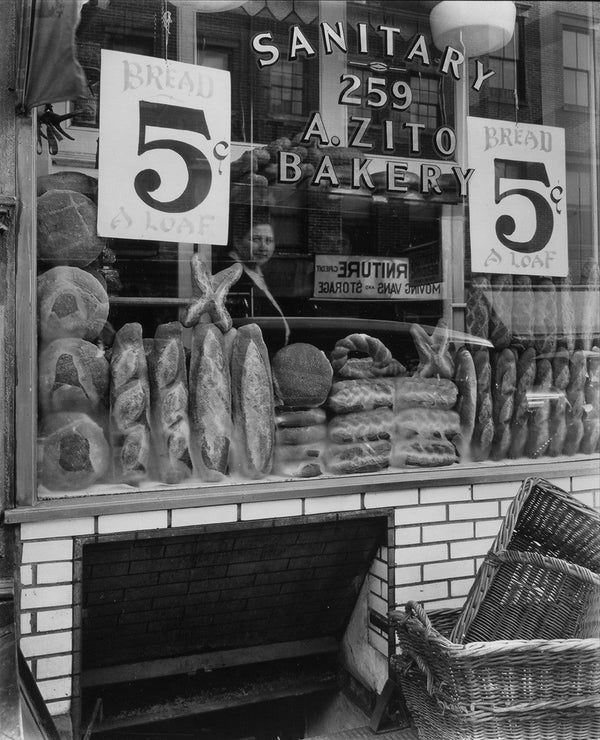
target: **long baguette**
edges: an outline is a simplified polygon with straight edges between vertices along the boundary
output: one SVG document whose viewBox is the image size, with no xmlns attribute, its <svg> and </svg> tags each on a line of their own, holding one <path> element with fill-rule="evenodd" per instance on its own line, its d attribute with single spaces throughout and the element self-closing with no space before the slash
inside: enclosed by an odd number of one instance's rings
<svg viewBox="0 0 600 740">
<path fill-rule="evenodd" d="M 231 385 L 229 364 L 222 332 L 213 324 L 197 324 L 193 327 L 189 375 L 189 383 L 190 451 L 196 474 L 204 480 L 218 481 L 227 473 L 232 434 Z"/>
<path fill-rule="evenodd" d="M 548 394 L 552 386 L 552 366 L 550 360 L 546 359 L 540 359 L 537 363 L 536 370 L 535 391 L 542 394 L 542 402 L 534 409 L 530 420 L 528 437 L 526 451 L 527 457 L 536 458 L 544 455 L 548 447 L 550 434 L 549 429 L 550 401 L 543 398 L 543 394 Z"/>
<path fill-rule="evenodd" d="M 570 366 L 570 381 L 566 391 L 566 395 L 568 403 L 566 413 L 567 432 L 563 449 L 563 454 L 571 456 L 578 452 L 583 438 L 584 430 L 583 417 L 585 402 L 585 383 L 587 371 L 586 353 L 582 350 L 576 350 L 571 357 Z"/>
<path fill-rule="evenodd" d="M 528 423 L 531 415 L 528 397 L 533 387 L 536 374 L 536 353 L 534 347 L 529 347 L 519 358 L 517 365 L 517 384 L 514 401 L 514 410 L 511 425 L 511 443 L 509 457 L 514 459 L 524 456 L 528 435 Z"/>
<path fill-rule="evenodd" d="M 493 410 L 491 391 L 491 368 L 488 349 L 479 349 L 474 356 L 474 363 L 477 380 L 477 402 L 476 419 L 473 434 L 471 448 L 472 457 L 476 461 L 482 461 L 488 458 L 490 452 L 494 434 Z"/>
<path fill-rule="evenodd" d="M 554 284 L 550 278 L 542 278 L 536 287 L 534 293 L 535 297 L 534 306 L 534 324 L 536 337 L 535 346 L 539 356 L 549 356 L 555 351 L 557 335 L 557 312 L 556 293 Z"/>
<path fill-rule="evenodd" d="M 502 350 L 508 347 L 511 341 L 512 333 L 511 327 L 512 321 L 512 303 L 513 299 L 512 290 L 512 277 L 509 275 L 499 274 L 493 276 L 491 281 L 492 289 L 492 309 L 490 315 L 490 340 L 497 350 Z"/>
<path fill-rule="evenodd" d="M 492 394 L 494 429 L 494 435 L 491 455 L 493 460 L 500 460 L 506 457 L 510 449 L 511 437 L 510 424 L 512 420 L 517 379 L 517 367 L 514 352 L 510 349 L 504 349 L 497 358 L 494 364 L 492 387 Z"/>
<path fill-rule="evenodd" d="M 512 345 L 526 349 L 534 345 L 533 328 L 534 304 L 534 296 L 530 276 L 519 276 L 514 277 L 513 286 L 514 292 L 512 306 Z"/>
<path fill-rule="evenodd" d="M 460 419 L 460 435 L 454 442 L 462 459 L 468 454 L 475 424 L 477 400 L 477 379 L 472 354 L 464 347 L 460 347 L 456 353 L 454 382 L 458 389 L 458 399 L 456 405 L 456 409 Z"/>
<path fill-rule="evenodd" d="M 467 333 L 480 340 L 488 340 L 489 336 L 490 304 L 491 289 L 488 278 L 484 275 L 474 275 L 467 296 L 465 314 L 465 321 Z M 473 347 L 477 347 L 479 343 L 474 341 Z"/>
<path fill-rule="evenodd" d="M 273 454 L 275 426 L 274 417 L 274 402 L 271 373 L 267 350 L 259 326 L 255 324 L 249 324 L 239 328 L 234 340 L 231 359 L 232 403 L 234 436 L 235 442 L 232 448 L 232 468 L 245 477 L 255 479 L 262 478 L 271 471 Z"/>
</svg>

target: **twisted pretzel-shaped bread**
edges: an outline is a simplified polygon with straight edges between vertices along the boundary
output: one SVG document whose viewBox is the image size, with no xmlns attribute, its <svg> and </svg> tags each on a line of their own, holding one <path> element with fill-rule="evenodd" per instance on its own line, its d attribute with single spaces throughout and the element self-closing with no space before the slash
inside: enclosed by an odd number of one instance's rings
<svg viewBox="0 0 600 740">
<path fill-rule="evenodd" d="M 344 377 L 358 378 L 396 375 L 401 374 L 404 370 L 403 366 L 397 361 L 393 359 L 390 350 L 378 339 L 363 333 L 354 333 L 342 339 L 338 340 L 331 354 L 331 364 L 334 371 L 337 375 Z M 349 359 L 350 352 L 358 352 L 368 355 L 368 358 Z"/>
</svg>

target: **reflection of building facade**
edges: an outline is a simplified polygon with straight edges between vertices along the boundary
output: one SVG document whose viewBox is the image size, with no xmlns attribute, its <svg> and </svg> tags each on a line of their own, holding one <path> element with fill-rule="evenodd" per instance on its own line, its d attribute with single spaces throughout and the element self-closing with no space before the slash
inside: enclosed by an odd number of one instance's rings
<svg viewBox="0 0 600 740">
<path fill-rule="evenodd" d="M 183 675 L 235 664 L 241 653 L 254 669 L 261 649 L 272 660 L 325 661 L 335 649 L 342 669 L 373 701 L 385 686 L 390 650 L 386 613 L 415 597 L 430 607 L 461 604 L 519 481 L 532 474 L 550 479 L 598 508 L 598 316 L 598 79 L 597 6 L 590 2 L 517 3 L 515 34 L 509 44 L 469 63 L 469 85 L 455 79 L 448 52 L 435 48 L 428 18 L 437 3 L 347 0 L 250 0 L 222 13 L 192 1 L 100 0 L 83 5 L 76 47 L 89 84 L 88 96 L 54 105 L 59 114 L 76 111 L 56 154 L 36 153 L 33 116 L 13 116 L 8 46 L 0 90 L 0 145 L 17 173 L 0 172 L 0 275 L 7 286 L 0 301 L 2 451 L 0 579 L 15 579 L 16 636 L 52 715 L 68 719 L 79 734 L 97 720 L 93 705 L 103 697 L 106 729 L 129 712 L 143 726 L 142 710 L 126 699 L 144 669 L 154 676 L 158 692 L 176 686 L 165 706 L 195 700 Z M 94 259 L 60 262 L 41 240 L 44 186 L 59 174 L 94 203 L 104 157 L 124 173 L 112 191 L 130 191 L 127 159 L 118 160 L 100 139 L 102 50 L 155 58 L 142 74 L 168 81 L 168 60 L 231 74 L 231 130 L 228 244 L 209 244 L 197 239 L 106 237 Z M 571 276 L 525 268 L 513 274 L 471 271 L 473 250 L 490 249 L 470 227 L 469 157 L 465 145 L 467 115 L 497 123 L 499 139 L 509 140 L 516 128 L 564 130 L 566 181 L 543 177 L 557 163 L 539 152 L 497 157 L 493 177 L 482 187 L 499 243 L 527 243 L 535 229 L 567 220 L 563 254 Z M 215 352 L 233 352 L 248 377 L 275 377 L 276 406 L 272 407 L 270 383 L 262 385 L 244 440 L 258 458 L 257 441 L 272 436 L 268 464 L 251 474 L 231 456 L 217 472 L 186 447 L 165 475 L 160 462 L 191 436 L 185 429 L 215 386 L 213 355 L 206 361 L 214 375 L 194 387 L 200 334 Z M 246 237 L 268 216 L 276 237 L 274 258 L 205 309 L 210 322 L 178 332 L 189 302 L 221 288 L 210 276 L 232 263 L 233 233 Z M 99 305 L 101 331 L 55 330 L 49 324 L 74 314 L 65 289 L 48 299 L 48 315 L 36 315 L 50 270 L 81 270 Z M 124 141 L 130 135 L 165 181 L 183 182 L 173 143 L 185 125 L 141 126 L 129 109 L 109 111 Z M 118 359 L 131 371 L 125 391 L 141 390 L 142 405 L 116 433 Z M 135 460 L 126 479 L 117 453 L 132 426 L 153 452 Z M 280 308 L 289 323 L 292 344 L 312 348 L 286 365 L 289 397 L 277 372 L 284 345 Z M 362 383 L 367 402 L 376 386 L 387 400 L 366 403 L 333 399 L 349 380 Z M 461 441 L 457 414 L 467 391 L 473 399 L 472 446 Z M 478 375 L 465 385 L 455 371 L 466 354 Z M 158 452 L 156 410 L 169 405 L 170 415 Z M 0 3 L 2 27 L 13 28 L 17 2 Z M 187 145 L 209 157 L 213 151 L 189 129 Z M 155 212 L 148 218 L 157 232 L 178 214 Z M 303 371 L 317 377 L 317 390 L 301 398 Z M 227 445 L 241 444 L 233 410 Z M 150 160 L 167 139 L 173 160 Z M 413 380 L 425 388 L 412 406 L 406 399 Z M 237 334 L 225 332 L 222 307 L 230 311 Z M 510 404 L 499 389 L 508 364 Z M 70 222 L 62 237 L 67 252 L 76 227 Z M 64 413 L 79 436 L 55 424 Z M 268 405 L 270 428 L 264 438 L 260 419 Z M 430 400 L 442 429 L 431 427 Z M 534 259 L 517 246 L 521 265 Z M 229 142 L 221 130 L 209 140 Z M 273 300 L 260 290 L 263 277 Z"/>
</svg>

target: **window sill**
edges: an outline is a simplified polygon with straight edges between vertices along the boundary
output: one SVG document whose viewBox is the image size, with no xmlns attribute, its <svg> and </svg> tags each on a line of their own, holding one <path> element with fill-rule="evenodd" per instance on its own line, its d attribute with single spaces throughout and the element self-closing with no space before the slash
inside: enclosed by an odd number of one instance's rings
<svg viewBox="0 0 600 740">
<path fill-rule="evenodd" d="M 103 515 L 221 505 L 350 494 L 450 485 L 519 481 L 528 477 L 553 478 L 598 474 L 600 463 L 599 455 L 570 458 L 492 462 L 441 468 L 406 470 L 331 477 L 286 480 L 273 478 L 244 484 L 209 484 L 196 488 L 167 486 L 163 489 L 99 495 L 89 494 L 42 500 L 33 506 L 24 506 L 4 511 L 4 517 L 6 524 L 74 518 Z"/>
</svg>

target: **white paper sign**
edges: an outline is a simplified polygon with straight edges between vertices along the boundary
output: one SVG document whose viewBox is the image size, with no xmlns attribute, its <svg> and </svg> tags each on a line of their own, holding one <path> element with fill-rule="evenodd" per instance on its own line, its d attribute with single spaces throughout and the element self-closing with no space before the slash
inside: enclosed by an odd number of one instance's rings
<svg viewBox="0 0 600 740">
<path fill-rule="evenodd" d="M 200 66 L 122 52 L 102 50 L 101 67 L 98 210 L 98 233 L 106 237 L 223 245 L 227 243 L 228 232 L 231 97 L 229 72 Z"/>
<path fill-rule="evenodd" d="M 469 213 L 472 272 L 538 276 L 567 276 L 568 267 L 567 207 L 566 196 L 565 143 L 564 129 L 552 127 L 468 117 L 468 166 L 475 170 L 469 183 Z"/>
</svg>

